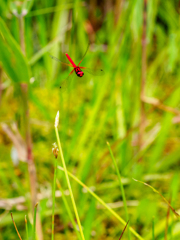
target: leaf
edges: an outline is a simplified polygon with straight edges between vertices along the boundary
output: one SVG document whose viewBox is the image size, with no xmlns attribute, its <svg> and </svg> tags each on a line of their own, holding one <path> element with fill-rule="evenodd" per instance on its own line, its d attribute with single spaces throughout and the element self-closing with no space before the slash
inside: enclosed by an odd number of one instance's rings
<svg viewBox="0 0 180 240">
<path fill-rule="evenodd" d="M 84 227 L 84 236 L 86 240 L 92 239 L 91 238 L 91 234 L 93 222 L 95 217 L 96 209 L 96 201 L 93 199 L 92 198 L 91 205 L 90 203 L 89 208 L 86 216 L 87 216 L 83 225 Z"/>
<path fill-rule="evenodd" d="M 20 48 L 12 36 L 4 22 L 0 17 L 0 47 L 1 51 L 0 56 L 0 62 L 4 70 L 11 79 L 12 81 L 16 83 L 25 82 L 29 82 L 30 76 L 28 64 L 26 59 L 22 53 Z"/>
<path fill-rule="evenodd" d="M 162 195 L 160 192 L 159 192 L 154 188 L 150 185 L 144 182 L 137 180 L 133 178 L 134 181 L 139 182 L 149 187 L 156 193 L 158 193 L 165 202 L 176 216 L 179 217 L 180 217 L 180 216 L 170 204 Z"/>
</svg>

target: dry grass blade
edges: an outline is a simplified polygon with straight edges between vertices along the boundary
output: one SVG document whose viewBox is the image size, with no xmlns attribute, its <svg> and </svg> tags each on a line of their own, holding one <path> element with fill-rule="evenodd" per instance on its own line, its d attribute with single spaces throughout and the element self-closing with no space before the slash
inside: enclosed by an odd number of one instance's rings
<svg viewBox="0 0 180 240">
<path fill-rule="evenodd" d="M 122 237 L 124 233 L 129 222 L 129 219 L 123 230 L 119 239 L 120 240 Z"/>
<path fill-rule="evenodd" d="M 150 185 L 144 182 L 137 180 L 133 178 L 133 180 L 141 183 L 149 187 L 156 193 L 158 193 L 165 202 L 176 216 L 179 217 L 180 217 L 180 216 L 170 204 L 162 195 L 160 192 L 159 192 L 154 188 Z"/>
<path fill-rule="evenodd" d="M 22 240 L 22 239 L 19 233 L 14 220 L 13 217 L 12 213 L 11 212 L 11 217 L 15 228 L 17 233 L 20 240 Z"/>
<path fill-rule="evenodd" d="M 155 106 L 155 107 L 167 112 L 169 112 L 179 116 L 180 115 L 180 111 L 172 107 L 166 105 L 162 103 L 159 99 L 151 97 L 143 96 L 142 101 L 144 101 L 144 102 L 152 105 Z"/>
</svg>

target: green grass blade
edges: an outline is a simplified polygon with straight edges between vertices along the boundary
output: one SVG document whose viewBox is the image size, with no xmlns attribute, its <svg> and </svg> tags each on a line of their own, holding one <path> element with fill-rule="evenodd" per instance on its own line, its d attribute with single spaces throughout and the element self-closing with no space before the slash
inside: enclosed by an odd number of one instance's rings
<svg viewBox="0 0 180 240">
<path fill-rule="evenodd" d="M 81 236 L 77 229 L 76 223 L 71 212 L 71 210 L 64 194 L 64 191 L 61 186 L 58 180 L 56 180 L 57 185 L 59 190 L 60 190 L 62 195 L 62 199 L 64 203 L 66 209 L 72 224 L 76 233 L 78 237 L 78 239 L 82 240 L 81 239 Z"/>
<path fill-rule="evenodd" d="M 36 216 L 38 203 L 37 202 L 34 208 L 34 215 L 33 228 L 32 237 L 33 235 L 33 240 L 36 240 Z"/>
<path fill-rule="evenodd" d="M 88 209 L 88 210 L 84 224 L 84 235 L 86 240 L 90 240 L 91 238 L 92 225 L 93 223 L 96 211 L 96 203 L 95 199 L 92 199 L 92 200 Z"/>
<path fill-rule="evenodd" d="M 126 220 L 129 221 L 129 216 L 127 206 L 125 194 L 123 185 L 121 179 L 121 175 L 118 168 L 117 164 L 112 151 L 110 145 L 108 141 L 107 144 L 111 157 L 113 161 L 114 166 L 118 177 L 119 183 L 120 188 L 122 195 L 124 206 L 126 216 Z M 131 238 L 129 228 L 129 224 L 128 226 L 128 236 L 129 240 Z"/>
<path fill-rule="evenodd" d="M 4 69 L 13 82 L 17 83 L 18 82 L 28 82 L 30 77 L 28 64 L 27 63 L 26 59 L 22 53 L 20 48 L 12 36 L 5 24 L 3 20 L 0 17 L 0 50 L 1 48 L 0 61 Z"/>
<path fill-rule="evenodd" d="M 76 217 L 78 224 L 81 236 L 82 239 L 85 240 L 82 228 L 79 217 L 76 205 L 73 194 L 70 182 L 67 171 L 66 164 L 65 162 L 63 153 L 61 145 L 60 138 L 58 132 L 58 127 L 57 129 L 59 122 L 59 113 L 58 111 L 55 121 L 55 131 L 58 144 L 59 152 L 60 150 L 60 155 L 62 162 L 64 170 L 67 183 L 70 194 L 71 199 L 73 206 Z"/>
<path fill-rule="evenodd" d="M 70 177 L 74 179 L 74 180 L 88 191 L 92 196 L 106 208 L 113 216 L 117 219 L 125 226 L 126 226 L 126 221 L 125 221 L 113 210 L 100 198 L 89 188 L 76 177 L 72 174 L 69 172 L 67 172 Z M 130 230 L 134 236 L 136 236 L 138 239 L 143 240 L 143 238 L 131 227 L 130 226 Z M 63 168 L 59 166 L 58 169 L 61 169 L 59 170 L 64 171 L 64 169 Z"/>
</svg>

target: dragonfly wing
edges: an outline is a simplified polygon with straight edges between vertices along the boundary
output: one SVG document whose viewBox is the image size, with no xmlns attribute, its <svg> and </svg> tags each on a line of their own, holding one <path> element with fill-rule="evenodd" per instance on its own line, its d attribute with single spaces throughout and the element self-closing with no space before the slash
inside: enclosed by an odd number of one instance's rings
<svg viewBox="0 0 180 240">
<path fill-rule="evenodd" d="M 57 58 L 49 54 L 52 59 L 66 66 L 68 66 L 73 67 L 73 66 L 67 63 L 65 63 L 61 61 Z"/>
<path fill-rule="evenodd" d="M 60 90 L 61 92 L 65 92 L 68 88 L 68 86 L 70 86 L 72 80 L 74 75 L 73 73 L 74 71 L 74 69 L 73 69 L 65 80 L 64 79 L 60 85 Z"/>
<path fill-rule="evenodd" d="M 84 67 L 80 67 L 80 70 L 81 68 L 83 72 L 88 72 L 88 73 L 93 75 L 96 76 L 101 76 L 105 74 L 103 70 L 101 69 L 93 69 Z"/>
</svg>

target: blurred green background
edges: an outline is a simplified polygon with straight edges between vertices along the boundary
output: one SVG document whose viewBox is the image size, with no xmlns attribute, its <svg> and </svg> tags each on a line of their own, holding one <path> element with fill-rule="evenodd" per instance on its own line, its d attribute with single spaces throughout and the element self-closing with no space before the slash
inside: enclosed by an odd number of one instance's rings
<svg viewBox="0 0 180 240">
<path fill-rule="evenodd" d="M 130 1 L 126 0 L 102 1 L 93 0 L 85 1 L 76 0 L 72 1 L 58 0 L 11 1 L 1 0 L 0 6 L 0 169 L 0 239 L 18 239 L 10 215 L 11 210 L 22 238 L 25 239 L 26 235 L 24 219 L 25 215 L 31 220 L 31 204 L 30 191 L 32 184 L 27 162 L 27 146 L 30 147 L 28 160 L 35 164 L 37 179 L 37 197 L 39 204 L 40 221 L 42 225 L 43 239 L 51 239 L 52 190 L 54 171 L 54 157 L 52 153 L 53 144 L 56 140 L 54 128 L 54 120 L 58 110 L 60 113 L 59 133 L 68 170 L 88 186 L 119 215 L 127 222 L 117 175 L 106 142 L 109 142 L 121 173 L 127 202 L 130 224 L 140 235 L 144 239 L 153 239 L 152 232 L 154 223 L 155 239 L 180 239 L 180 223 L 159 195 L 143 184 L 133 181 L 132 178 L 147 182 L 161 193 L 177 211 L 180 207 L 179 179 L 180 151 L 180 56 L 180 1 L 176 0 L 169 1 L 155 0 L 148 1 L 145 9 L 146 0 L 138 0 Z M 71 180 L 72 188 L 86 239 L 119 239 L 123 226 L 98 203 L 75 182 Z M 73 77 L 72 82 L 68 77 L 65 92 L 59 88 L 72 69 L 66 68 L 51 58 L 49 54 L 67 62 L 65 53 L 68 53 L 77 64 L 83 56 L 90 42 L 89 49 L 80 66 L 103 70 L 105 75 L 95 76 L 87 73 L 81 78 Z M 57 196 L 55 211 L 55 239 L 77 239 L 61 198 Z M 58 178 L 63 188 L 68 189 L 62 172 L 58 170 Z M 127 229 L 121 239 L 137 239 L 132 234 L 129 238 Z M 67 200 L 71 207 L 71 202 L 67 193 Z M 58 157 L 58 164 L 61 165 L 61 161 Z"/>
</svg>

